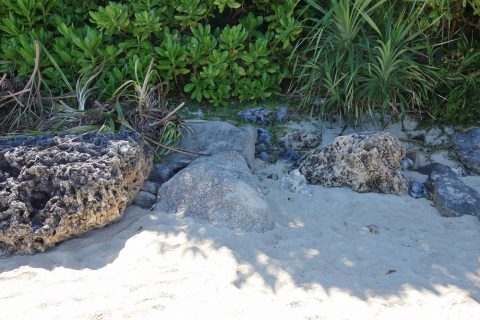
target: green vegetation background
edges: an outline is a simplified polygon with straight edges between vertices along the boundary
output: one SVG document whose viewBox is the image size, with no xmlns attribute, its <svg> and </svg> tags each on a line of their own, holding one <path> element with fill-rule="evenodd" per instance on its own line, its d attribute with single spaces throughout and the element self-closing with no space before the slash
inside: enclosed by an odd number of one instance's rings
<svg viewBox="0 0 480 320">
<path fill-rule="evenodd" d="M 148 84 L 161 84 L 162 93 L 168 97 L 186 95 L 196 101 L 224 107 L 231 101 L 257 101 L 288 93 L 301 99 L 304 110 L 318 112 L 311 108 L 320 97 L 326 101 L 319 112 L 338 114 L 351 125 L 376 113 L 402 115 L 409 111 L 438 122 L 475 123 L 480 117 L 480 19 L 480 0 L 371 1 L 367 0 L 307 1 L 285 0 L 143 0 L 121 1 L 35 0 L 0 0 L 0 76 L 5 73 L 9 79 L 28 80 L 35 66 L 35 40 L 41 44 L 42 50 L 39 68 L 44 89 L 54 96 L 67 95 L 76 90 L 73 101 L 66 103 L 83 110 L 94 107 L 94 101 L 108 101 L 117 95 L 126 82 L 142 83 L 148 74 Z M 5 111 L 0 100 L 0 115 Z"/>
</svg>

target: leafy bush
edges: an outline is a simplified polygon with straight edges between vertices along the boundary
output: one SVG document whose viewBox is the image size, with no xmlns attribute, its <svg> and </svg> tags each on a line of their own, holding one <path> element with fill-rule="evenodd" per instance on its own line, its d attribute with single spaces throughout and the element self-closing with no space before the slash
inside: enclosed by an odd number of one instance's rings
<svg viewBox="0 0 480 320">
<path fill-rule="evenodd" d="M 58 68 L 72 84 L 84 71 L 101 66 L 103 70 L 97 84 L 103 99 L 109 98 L 124 81 L 138 77 L 135 72 L 145 75 L 151 59 L 155 60 L 151 82 L 169 81 L 177 93 L 185 92 L 198 101 L 208 100 L 215 105 L 220 105 L 233 98 L 244 100 L 265 99 L 279 92 L 281 78 L 289 72 L 288 68 L 283 62 L 292 50 L 292 45 L 301 33 L 300 13 L 296 0 L 263 0 L 249 1 L 227 0 L 152 0 L 117 1 L 39 0 L 0 0 L 0 7 L 8 9 L 0 11 L 0 72 L 7 72 L 14 77 L 24 79 L 28 77 L 34 65 L 34 41 L 38 40 L 50 54 L 52 59 L 42 59 L 41 68 L 44 79 L 54 93 L 69 92 L 69 87 L 59 75 Z"/>
<path fill-rule="evenodd" d="M 409 10 L 405 8 L 398 8 L 386 1 L 358 0 L 353 1 L 347 0 L 329 1 L 327 6 L 321 5 L 320 1 L 314 0 L 306 1 L 317 13 L 306 21 L 308 34 L 297 46 L 296 54 L 292 57 L 295 61 L 299 77 L 299 89 L 304 97 L 304 103 L 310 105 L 316 95 L 327 98 L 323 108 L 324 112 L 339 114 L 347 124 L 356 124 L 366 116 L 372 117 L 379 111 L 383 122 L 385 114 L 400 114 L 415 105 L 423 107 L 429 94 L 434 86 L 428 67 L 422 65 L 422 33 L 413 29 L 412 19 L 421 15 L 423 7 L 411 6 Z"/>
<path fill-rule="evenodd" d="M 429 104 L 425 111 L 429 114 L 434 121 L 439 122 L 459 124 L 467 124 L 474 123 L 480 119 L 480 46 L 478 42 L 475 43 L 465 38 L 454 42 L 452 47 L 443 46 L 433 47 L 430 53 L 430 62 L 438 70 L 435 89 L 429 98 Z"/>
</svg>

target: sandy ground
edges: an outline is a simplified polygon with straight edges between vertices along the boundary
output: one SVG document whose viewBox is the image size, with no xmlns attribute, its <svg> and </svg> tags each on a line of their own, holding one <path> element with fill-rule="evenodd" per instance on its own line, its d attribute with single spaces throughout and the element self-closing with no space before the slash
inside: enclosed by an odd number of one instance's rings
<svg viewBox="0 0 480 320">
<path fill-rule="evenodd" d="M 264 234 L 235 232 L 210 226 L 157 211 L 148 211 L 132 206 L 120 222 L 66 242 L 45 253 L 32 256 L 13 256 L 0 261 L 0 319 L 285 319 L 480 319 L 480 222 L 476 217 L 442 218 L 428 200 L 402 196 L 356 193 L 344 188 L 324 188 L 312 185 L 313 197 L 298 195 L 280 189 L 280 180 L 264 179 L 261 183 L 268 192 L 266 196 L 271 206 L 276 226 L 273 230 Z M 283 165 L 266 166 L 259 163 L 257 170 L 281 172 Z M 465 182 L 480 191 L 480 177 L 466 177 Z"/>
</svg>

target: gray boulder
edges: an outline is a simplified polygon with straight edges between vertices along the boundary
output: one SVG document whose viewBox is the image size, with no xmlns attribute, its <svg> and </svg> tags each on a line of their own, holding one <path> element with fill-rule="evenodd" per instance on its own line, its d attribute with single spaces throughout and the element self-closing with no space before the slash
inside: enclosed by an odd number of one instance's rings
<svg viewBox="0 0 480 320">
<path fill-rule="evenodd" d="M 373 132 L 347 135 L 338 137 L 329 145 L 324 148 L 315 150 L 306 156 L 299 168 L 301 172 L 310 183 L 322 185 L 328 187 L 336 187 L 347 186 L 358 192 L 376 192 L 397 194 L 404 193 L 408 190 L 406 181 L 401 174 L 400 161 L 405 157 L 406 151 L 400 141 L 389 133 L 385 132 Z"/>
<path fill-rule="evenodd" d="M 98 134 L 26 137 L 0 143 L 0 244 L 10 253 L 16 251 L 23 254 L 29 254 L 44 250 L 64 240 L 78 236 L 90 230 L 102 227 L 121 218 L 127 205 L 134 199 L 143 183 L 150 172 L 153 160 L 153 153 L 141 142 L 141 138 L 134 134 L 125 133 L 118 135 Z"/>
<path fill-rule="evenodd" d="M 469 171 L 477 175 L 480 175 L 480 128 L 475 128 L 463 133 L 459 133 L 454 136 L 454 140 L 456 152 L 458 158 Z"/>
<path fill-rule="evenodd" d="M 183 135 L 179 145 L 180 148 L 186 150 L 206 155 L 213 155 L 225 151 L 236 151 L 242 155 L 249 166 L 252 167 L 255 159 L 255 144 L 257 137 L 257 131 L 255 128 L 248 126 L 240 128 L 228 123 L 219 121 L 209 121 L 211 122 L 193 123 L 189 123 L 187 128 L 183 130 Z M 161 163 L 174 171 L 184 168 L 194 160 L 199 157 L 180 153 L 171 153 Z"/>
<path fill-rule="evenodd" d="M 160 187 L 158 193 L 158 201 L 157 208 L 171 213 L 175 213 L 183 217 L 190 217 L 200 221 L 205 221 L 215 226 L 226 227 L 239 231 L 252 231 L 263 232 L 273 228 L 269 206 L 258 189 L 255 178 L 250 171 L 244 159 L 238 152 L 230 151 L 198 159 L 193 162 L 186 168 L 177 173 L 174 177 Z"/>
<path fill-rule="evenodd" d="M 464 184 L 452 170 L 447 166 L 436 163 L 428 167 L 430 172 L 429 177 L 426 183 L 427 187 L 432 193 L 432 199 L 434 204 L 441 214 L 442 216 L 451 217 L 456 217 L 464 215 L 472 215 L 480 218 L 480 195 L 473 189 Z"/>
</svg>

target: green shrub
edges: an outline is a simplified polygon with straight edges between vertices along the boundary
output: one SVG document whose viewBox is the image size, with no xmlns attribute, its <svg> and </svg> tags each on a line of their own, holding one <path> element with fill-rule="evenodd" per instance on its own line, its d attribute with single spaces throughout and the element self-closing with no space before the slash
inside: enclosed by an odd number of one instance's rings
<svg viewBox="0 0 480 320">
<path fill-rule="evenodd" d="M 434 65 L 438 71 L 435 89 L 429 98 L 429 104 L 425 111 L 428 112 L 429 116 L 436 122 L 460 124 L 472 124 L 480 119 L 480 43 L 463 38 L 448 45 L 433 47 L 430 53 L 430 63 Z"/>
<path fill-rule="evenodd" d="M 406 110 L 416 106 L 425 107 L 427 95 L 433 90 L 434 83 L 430 75 L 430 69 L 422 64 L 422 45 L 424 38 L 422 33 L 414 29 L 412 21 L 423 13 L 423 7 L 411 5 L 409 9 L 396 7 L 387 1 L 357 0 L 353 1 L 349 0 L 328 1 L 328 5 L 324 6 L 317 0 L 306 1 L 318 13 L 306 21 L 308 34 L 297 46 L 295 53 L 292 57 L 296 64 L 300 91 L 304 98 L 304 105 L 310 105 L 316 96 L 326 97 L 326 101 L 322 111 L 337 114 L 348 124 L 354 125 L 369 115 L 373 120 L 374 113 L 380 113 L 383 123 L 385 114 L 402 115 Z"/>
<path fill-rule="evenodd" d="M 177 94 L 185 92 L 198 101 L 207 100 L 215 105 L 221 105 L 230 99 L 248 100 L 265 99 L 279 92 L 281 79 L 290 72 L 284 62 L 301 32 L 300 11 L 295 0 L 262 0 L 250 1 L 228 0 L 139 0 L 129 1 L 27 0 L 0 0 L 0 7 L 9 9 L 0 11 L 0 72 L 7 72 L 16 78 L 27 79 L 32 70 L 34 62 L 34 40 L 38 40 L 51 55 L 51 60 L 42 56 L 41 72 L 53 93 L 64 93 L 69 91 L 69 87 L 58 73 L 58 69 L 51 63 L 53 59 L 72 84 L 86 70 L 102 65 L 103 71 L 97 84 L 101 99 L 108 99 L 125 80 L 136 78 L 135 72 L 145 73 L 151 60 L 155 60 L 153 82 L 169 81 Z"/>
</svg>

